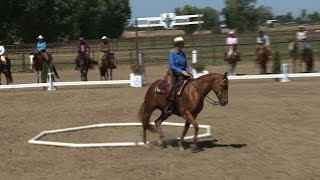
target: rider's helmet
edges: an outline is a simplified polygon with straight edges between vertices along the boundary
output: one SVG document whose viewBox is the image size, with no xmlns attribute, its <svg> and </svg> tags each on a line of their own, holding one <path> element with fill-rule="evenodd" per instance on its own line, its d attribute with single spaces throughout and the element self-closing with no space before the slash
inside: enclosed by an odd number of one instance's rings
<svg viewBox="0 0 320 180">
<path fill-rule="evenodd" d="M 100 39 L 108 41 L 110 39 L 106 36 L 104 36 Z"/>
<path fill-rule="evenodd" d="M 45 38 L 41 35 L 40 35 L 36 38 L 39 40 L 41 40 Z"/>
</svg>

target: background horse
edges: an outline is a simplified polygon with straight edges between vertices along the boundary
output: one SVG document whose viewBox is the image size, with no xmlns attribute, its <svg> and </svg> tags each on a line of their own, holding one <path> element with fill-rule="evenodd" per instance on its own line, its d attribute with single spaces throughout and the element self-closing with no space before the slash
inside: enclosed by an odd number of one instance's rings
<svg viewBox="0 0 320 180">
<path fill-rule="evenodd" d="M 5 75 L 6 79 L 7 83 L 6 81 L 6 84 L 9 85 L 9 83 L 13 83 L 13 80 L 11 72 L 11 62 L 9 58 L 8 57 L 4 57 L 6 58 L 6 64 L 4 64 L 1 60 L 0 63 L 0 86 L 1 84 L 1 73 L 3 73 Z"/>
<path fill-rule="evenodd" d="M 47 81 L 48 71 L 53 72 L 56 77 L 59 78 L 59 76 L 53 63 L 53 61 L 52 56 L 48 54 L 48 60 L 40 53 L 36 52 L 32 52 L 31 55 L 33 55 L 33 67 L 37 73 L 37 83 L 41 82 L 40 81 L 40 71 L 41 73 L 41 81 L 42 83 L 46 83 Z M 52 76 L 53 81 L 54 80 L 54 76 Z"/>
<path fill-rule="evenodd" d="M 266 74 L 267 72 L 267 64 L 270 59 L 271 59 L 271 54 L 272 56 L 271 50 L 267 47 L 269 46 L 263 45 L 258 45 L 257 49 L 256 50 L 256 64 L 258 64 L 260 68 L 260 73 L 262 74 Z"/>
<path fill-rule="evenodd" d="M 110 53 L 106 53 L 103 57 L 102 60 L 102 64 L 99 68 L 100 70 L 101 80 L 107 80 L 112 80 L 112 70 L 116 68 L 115 63 L 114 53 L 112 52 L 108 52 Z M 110 72 L 110 79 L 109 78 L 109 70 Z"/>
<path fill-rule="evenodd" d="M 194 143 L 196 146 L 199 127 L 196 121 L 197 116 L 201 111 L 203 107 L 205 98 L 210 91 L 214 91 L 219 101 L 220 105 L 224 106 L 228 104 L 228 83 L 227 72 L 223 75 L 213 73 L 206 75 L 199 78 L 191 80 L 185 87 L 181 95 L 176 97 L 176 102 L 175 100 L 176 107 L 172 113 L 180 116 L 186 120 L 183 132 L 182 133 L 180 141 L 180 148 L 183 149 L 183 145 L 184 137 L 186 134 L 191 123 L 193 125 L 195 132 L 194 139 Z M 147 142 L 146 137 L 146 129 L 153 130 L 149 123 L 152 114 L 154 110 L 158 109 L 162 112 L 160 116 L 155 120 L 155 124 L 160 137 L 160 145 L 164 145 L 164 137 L 160 124 L 169 117 L 169 116 L 164 113 L 164 109 L 166 105 L 166 93 L 157 93 L 158 84 L 162 81 L 160 79 L 152 84 L 148 89 L 143 103 L 141 106 L 139 113 L 140 119 L 143 125 L 143 141 L 146 145 Z"/>
<path fill-rule="evenodd" d="M 79 66 L 79 68 L 81 81 L 86 81 L 88 80 L 87 76 L 89 68 L 90 63 L 88 58 L 87 57 L 85 53 L 79 53 L 78 57 L 76 57 L 80 59 L 78 60 Z"/>
<path fill-rule="evenodd" d="M 229 47 L 229 48 L 226 52 L 225 57 L 225 61 L 227 61 L 229 65 L 229 74 L 232 75 L 236 75 L 236 70 L 235 70 L 237 62 L 241 61 L 240 60 L 240 52 L 238 50 L 237 46 L 234 45 L 234 46 Z M 230 49 L 231 47 L 232 49 L 232 53 L 229 54 Z"/>
<path fill-rule="evenodd" d="M 303 62 L 305 63 L 306 71 L 307 72 L 312 72 L 313 68 L 313 53 L 311 48 L 304 49 L 303 44 L 294 40 L 289 40 L 289 48 L 290 54 L 292 58 L 293 64 L 293 72 L 302 72 L 302 66 Z"/>
</svg>

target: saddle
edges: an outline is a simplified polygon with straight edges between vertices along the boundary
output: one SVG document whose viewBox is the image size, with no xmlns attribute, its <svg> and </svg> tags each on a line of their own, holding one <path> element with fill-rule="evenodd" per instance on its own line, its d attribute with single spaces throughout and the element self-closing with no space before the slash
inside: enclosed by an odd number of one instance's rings
<svg viewBox="0 0 320 180">
<path fill-rule="evenodd" d="M 182 77 L 179 77 L 176 82 L 175 87 L 174 85 L 175 93 L 176 95 L 181 96 L 183 91 L 185 87 L 191 79 L 187 77 L 186 78 Z M 162 94 L 166 94 L 169 90 L 168 88 L 169 86 L 167 78 L 168 76 L 167 74 L 163 80 L 160 80 L 155 89 L 155 93 Z"/>
</svg>

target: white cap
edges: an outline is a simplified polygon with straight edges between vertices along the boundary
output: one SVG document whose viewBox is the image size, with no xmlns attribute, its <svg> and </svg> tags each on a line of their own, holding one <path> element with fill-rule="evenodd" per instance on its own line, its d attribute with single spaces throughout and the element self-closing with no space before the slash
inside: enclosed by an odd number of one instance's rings
<svg viewBox="0 0 320 180">
<path fill-rule="evenodd" d="M 181 37 L 178 37 L 174 38 L 174 43 L 184 42 L 184 39 Z"/>
<path fill-rule="evenodd" d="M 39 39 L 43 39 L 45 38 L 41 35 L 40 35 L 36 38 Z"/>
<path fill-rule="evenodd" d="M 110 39 L 106 36 L 104 36 L 100 39 L 105 40 L 107 40 Z"/>
<path fill-rule="evenodd" d="M 304 25 L 300 25 L 299 28 L 304 28 Z"/>
<path fill-rule="evenodd" d="M 234 34 L 234 31 L 229 31 L 229 34 Z"/>
</svg>

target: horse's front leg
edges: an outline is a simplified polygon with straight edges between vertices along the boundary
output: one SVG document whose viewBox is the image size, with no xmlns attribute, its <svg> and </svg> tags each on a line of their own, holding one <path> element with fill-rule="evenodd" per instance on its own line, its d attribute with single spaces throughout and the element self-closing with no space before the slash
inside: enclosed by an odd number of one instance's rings
<svg viewBox="0 0 320 180">
<path fill-rule="evenodd" d="M 110 80 L 114 79 L 113 78 L 112 75 L 113 71 L 112 73 L 112 67 L 110 70 Z"/>
<path fill-rule="evenodd" d="M 109 80 L 109 75 L 108 68 L 106 68 L 105 79 L 108 80 Z"/>
<path fill-rule="evenodd" d="M 195 119 L 195 117 L 188 111 L 186 111 L 183 116 L 184 119 L 193 126 L 195 131 L 194 134 L 194 149 L 196 150 L 198 149 L 197 144 L 197 139 L 199 128 L 199 126 Z"/>
<path fill-rule="evenodd" d="M 187 133 L 190 126 L 190 123 L 186 121 L 185 124 L 184 129 L 180 137 L 180 141 L 179 144 L 180 150 L 184 150 L 184 145 L 183 147 L 184 142 L 184 138 L 186 134 Z"/>
</svg>

